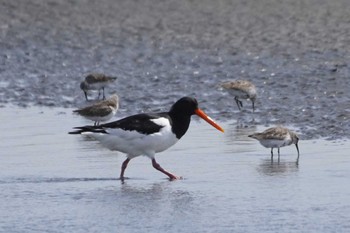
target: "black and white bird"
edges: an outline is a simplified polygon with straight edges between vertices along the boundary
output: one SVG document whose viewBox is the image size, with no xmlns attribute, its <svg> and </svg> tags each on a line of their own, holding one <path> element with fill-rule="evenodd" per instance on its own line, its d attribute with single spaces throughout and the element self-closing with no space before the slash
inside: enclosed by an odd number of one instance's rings
<svg viewBox="0 0 350 233">
<path fill-rule="evenodd" d="M 106 76 L 105 74 L 97 73 L 94 73 L 87 75 L 84 80 L 84 81 L 81 82 L 80 87 L 83 91 L 86 99 L 88 102 L 88 96 L 87 94 L 89 90 L 98 90 L 99 92 L 98 99 L 99 99 L 101 89 L 103 92 L 103 99 L 105 99 L 105 93 L 104 91 L 105 87 L 106 87 L 116 80 L 118 78 L 114 77 Z"/>
<path fill-rule="evenodd" d="M 152 164 L 154 168 L 168 176 L 170 180 L 179 179 L 179 177 L 165 170 L 156 162 L 155 155 L 156 153 L 164 151 L 176 143 L 187 131 L 189 127 L 192 115 L 196 114 L 217 129 L 223 132 L 225 131 L 201 110 L 196 99 L 191 97 L 183 97 L 173 104 L 169 112 L 154 113 L 146 114 L 144 113 L 130 116 L 120 120 L 96 126 L 89 126 L 75 127 L 76 131 L 70 132 L 68 134 L 83 134 L 87 133 L 99 141 L 108 149 L 122 152 L 126 154 L 127 158 L 122 164 L 120 175 L 120 179 L 124 181 L 124 172 L 130 160 L 138 156 L 143 155 L 147 156 L 152 160 Z"/>
</svg>

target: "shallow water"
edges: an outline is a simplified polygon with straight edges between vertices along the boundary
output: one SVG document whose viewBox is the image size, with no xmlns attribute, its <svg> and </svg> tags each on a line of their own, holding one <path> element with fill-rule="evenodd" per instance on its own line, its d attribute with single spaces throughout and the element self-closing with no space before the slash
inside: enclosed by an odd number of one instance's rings
<svg viewBox="0 0 350 233">
<path fill-rule="evenodd" d="M 185 179 L 171 182 L 162 174 L 153 168 L 149 159 L 141 157 L 132 160 L 126 172 L 127 179 L 123 185 L 117 178 L 125 155 L 103 149 L 97 142 L 79 135 L 66 134 L 72 127 L 91 123 L 71 113 L 71 109 L 49 108 L 21 108 L 9 106 L 0 109 L 2 122 L 9 123 L 0 125 L 0 172 L 0 232 L 146 232 L 348 232 L 350 228 L 350 188 L 348 184 L 350 176 L 350 159 L 348 154 L 350 144 L 348 140 L 329 141 L 323 140 L 301 140 L 299 144 L 301 153 L 299 165 L 296 164 L 297 153 L 294 146 L 281 148 L 280 162 L 276 158 L 271 162 L 269 149 L 263 148 L 258 142 L 247 137 L 250 133 L 264 129 L 253 124 L 241 127 L 237 122 L 220 122 L 227 132 L 222 133 L 194 117 L 188 133 L 173 147 L 156 156 L 159 163 L 168 170 Z"/>
</svg>

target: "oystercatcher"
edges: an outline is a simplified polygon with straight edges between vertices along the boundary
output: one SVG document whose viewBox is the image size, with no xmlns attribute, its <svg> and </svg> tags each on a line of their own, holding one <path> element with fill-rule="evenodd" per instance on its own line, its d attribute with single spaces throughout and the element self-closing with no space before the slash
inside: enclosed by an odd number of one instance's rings
<svg viewBox="0 0 350 233">
<path fill-rule="evenodd" d="M 223 83 L 220 84 L 220 88 L 221 87 L 228 91 L 234 98 L 239 109 L 240 111 L 243 106 L 242 101 L 238 100 L 241 98 L 242 99 L 250 99 L 252 102 L 252 108 L 254 113 L 255 108 L 254 104 L 256 99 L 256 94 L 257 96 L 255 85 L 252 83 L 246 80 L 238 80 L 236 81 L 227 81 Z"/>
<path fill-rule="evenodd" d="M 89 133 L 103 145 L 109 149 L 126 153 L 127 157 L 121 167 L 120 179 L 124 181 L 124 172 L 130 160 L 138 156 L 143 155 L 147 156 L 152 160 L 152 164 L 154 168 L 168 176 L 170 180 L 178 179 L 180 178 L 165 170 L 156 162 L 155 155 L 158 152 L 164 151 L 173 145 L 185 134 L 189 127 L 192 114 L 196 114 L 217 129 L 223 132 L 225 131 L 201 110 L 196 99 L 191 97 L 183 97 L 176 102 L 171 108 L 169 112 L 153 113 L 147 114 L 143 113 L 127 117 L 120 120 L 96 126 L 91 126 L 75 127 L 76 131 L 70 132 L 68 134 L 80 134 Z"/>
<path fill-rule="evenodd" d="M 273 127 L 266 130 L 261 133 L 255 133 L 251 135 L 247 136 L 257 140 L 261 143 L 260 144 L 267 148 L 271 148 L 271 160 L 273 157 L 273 148 L 278 148 L 278 157 L 280 157 L 280 147 L 289 146 L 287 145 L 295 144 L 298 154 L 298 160 L 299 158 L 299 151 L 298 144 L 299 138 L 296 133 L 295 133 L 287 128 L 286 128 L 279 126 L 277 127 Z"/>
<path fill-rule="evenodd" d="M 114 77 L 106 76 L 105 74 L 97 73 L 93 73 L 86 76 L 84 81 L 81 82 L 80 87 L 83 91 L 85 95 L 86 100 L 88 101 L 88 99 L 87 92 L 90 90 L 97 90 L 99 91 L 98 100 L 100 97 L 100 92 L 102 88 L 103 94 L 103 99 L 105 99 L 105 97 L 104 88 L 110 84 L 111 83 L 113 82 L 118 78 Z"/>
<path fill-rule="evenodd" d="M 100 121 L 104 122 L 110 120 L 116 113 L 119 107 L 119 100 L 118 96 L 115 94 L 108 99 L 86 107 L 79 109 L 73 111 L 73 112 L 90 120 L 95 121 L 94 125 L 99 125 Z"/>
</svg>

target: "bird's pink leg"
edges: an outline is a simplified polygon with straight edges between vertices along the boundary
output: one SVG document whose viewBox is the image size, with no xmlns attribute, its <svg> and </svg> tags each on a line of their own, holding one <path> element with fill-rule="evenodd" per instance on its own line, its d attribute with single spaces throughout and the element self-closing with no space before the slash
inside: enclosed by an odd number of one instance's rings
<svg viewBox="0 0 350 233">
<path fill-rule="evenodd" d="M 167 175 L 170 179 L 171 180 L 181 179 L 181 177 L 178 177 L 170 173 L 165 170 L 158 164 L 154 158 L 152 160 L 152 164 L 154 168 L 163 173 Z"/>
<path fill-rule="evenodd" d="M 124 174 L 125 170 L 126 169 L 128 164 L 130 160 L 128 157 L 122 164 L 120 176 L 120 178 L 123 182 L 124 178 Z"/>
</svg>

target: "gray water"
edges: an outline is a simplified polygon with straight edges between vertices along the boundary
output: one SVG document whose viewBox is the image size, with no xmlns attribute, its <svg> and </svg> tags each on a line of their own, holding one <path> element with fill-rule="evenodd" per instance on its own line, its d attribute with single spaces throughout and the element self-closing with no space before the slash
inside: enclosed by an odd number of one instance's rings
<svg viewBox="0 0 350 233">
<path fill-rule="evenodd" d="M 105 149 L 97 142 L 79 135 L 67 135 L 73 126 L 83 125 L 89 122 L 72 114 L 71 109 L 47 108 L 21 108 L 10 106 L 1 110 L 2 122 L 12 122 L 16 118 L 16 124 L 2 124 L 0 128 L 0 159 L 0 232 L 205 232 L 350 232 L 350 189 L 348 183 L 350 176 L 349 141 L 303 140 L 299 143 L 301 153 L 299 165 L 296 163 L 297 153 L 294 146 L 281 148 L 280 161 L 270 159 L 270 150 L 263 147 L 256 141 L 246 137 L 250 133 L 264 129 L 254 126 L 239 128 L 236 122 L 221 123 L 227 132 L 222 133 L 194 117 L 188 132 L 176 145 L 164 152 L 157 154 L 157 161 L 165 168 L 184 179 L 170 182 L 164 175 L 153 168 L 149 159 L 144 156 L 133 159 L 125 173 L 128 178 L 123 185 L 118 178 L 120 167 L 125 155 Z"/>
</svg>

